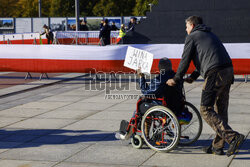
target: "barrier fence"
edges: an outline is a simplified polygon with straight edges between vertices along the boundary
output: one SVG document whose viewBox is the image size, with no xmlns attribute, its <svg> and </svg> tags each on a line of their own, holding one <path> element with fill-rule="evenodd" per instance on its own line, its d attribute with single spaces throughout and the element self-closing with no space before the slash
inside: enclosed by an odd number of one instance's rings
<svg viewBox="0 0 250 167">
<path fill-rule="evenodd" d="M 100 40 L 99 37 L 99 31 L 58 31 L 54 32 L 54 40 L 53 44 L 57 44 L 76 45 L 99 45 Z M 24 33 L 22 34 L 8 34 L 0 35 L 0 44 L 47 44 L 47 40 L 44 34 L 42 37 L 39 33 Z M 119 31 L 112 31 L 110 36 L 111 42 L 111 44 L 116 44 L 116 41 L 119 34 Z"/>
<path fill-rule="evenodd" d="M 58 31 L 60 32 L 56 32 L 56 36 L 55 41 L 57 44 L 71 44 L 88 45 L 99 45 L 100 40 L 99 39 L 99 31 L 88 31 L 84 32 L 80 31 L 76 32 L 77 31 Z M 111 42 L 111 44 L 116 44 L 116 40 L 119 34 L 119 32 L 117 31 L 112 31 L 110 36 Z"/>
</svg>

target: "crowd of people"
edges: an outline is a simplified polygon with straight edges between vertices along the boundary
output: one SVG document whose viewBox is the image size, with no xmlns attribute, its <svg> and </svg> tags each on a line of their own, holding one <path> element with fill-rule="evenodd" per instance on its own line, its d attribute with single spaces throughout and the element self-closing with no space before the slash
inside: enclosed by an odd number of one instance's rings
<svg viewBox="0 0 250 167">
<path fill-rule="evenodd" d="M 117 39 L 117 43 L 121 44 L 123 43 L 123 39 L 126 34 L 127 33 L 135 30 L 135 25 L 138 24 L 136 17 L 131 17 L 130 22 L 129 22 L 127 27 L 123 24 L 122 23 L 120 29 L 115 25 L 115 21 L 114 23 L 113 21 L 111 27 L 109 24 L 109 20 L 107 19 L 101 21 L 100 26 L 100 35 L 99 33 L 100 45 L 102 46 L 109 45 L 110 43 L 110 33 L 111 31 L 115 31 L 119 30 L 119 35 Z"/>
<path fill-rule="evenodd" d="M 135 29 L 135 25 L 138 24 L 137 19 L 136 17 L 132 17 L 131 16 L 130 21 L 126 27 L 125 24 L 121 24 L 121 27 L 119 28 L 117 27 L 115 22 L 110 22 L 108 19 L 102 20 L 99 26 L 100 35 L 99 33 L 100 44 L 101 46 L 110 45 L 110 35 L 111 31 L 119 31 L 119 35 L 117 38 L 117 43 L 121 44 L 123 43 L 123 39 L 128 32 L 136 30 Z M 53 33 L 50 27 L 46 25 L 43 26 L 44 32 L 39 35 L 43 35 L 45 34 L 49 44 L 53 43 L 54 37 Z M 79 31 L 89 31 L 89 27 L 86 20 L 80 20 L 79 29 Z M 74 24 L 72 25 L 68 25 L 68 30 L 76 30 L 76 25 Z"/>
</svg>

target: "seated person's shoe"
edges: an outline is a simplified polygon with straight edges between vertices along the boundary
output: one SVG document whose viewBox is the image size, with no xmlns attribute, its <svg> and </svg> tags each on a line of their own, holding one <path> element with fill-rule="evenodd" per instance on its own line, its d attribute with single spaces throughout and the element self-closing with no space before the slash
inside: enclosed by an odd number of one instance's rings
<svg viewBox="0 0 250 167">
<path fill-rule="evenodd" d="M 120 128 L 119 133 L 116 133 L 115 135 L 116 139 L 127 140 L 130 138 L 133 132 L 133 128 L 132 124 L 127 132 L 128 125 L 129 127 L 129 122 L 125 120 L 122 120 L 120 124 Z"/>
<path fill-rule="evenodd" d="M 189 109 L 185 108 L 183 112 L 182 111 L 181 115 L 177 116 L 178 120 L 180 125 L 188 125 L 192 119 L 192 113 L 187 110 Z"/>
<path fill-rule="evenodd" d="M 213 148 L 211 144 L 210 146 L 206 147 L 203 148 L 202 151 L 208 154 L 222 155 L 226 155 L 225 154 L 223 150 L 223 148 L 220 148 L 216 149 L 218 148 Z"/>
<path fill-rule="evenodd" d="M 123 135 L 125 135 L 127 133 L 127 129 L 129 125 L 129 122 L 125 120 L 122 120 L 120 124 L 120 127 L 119 132 Z"/>
<path fill-rule="evenodd" d="M 239 134 L 233 139 L 234 140 L 230 143 L 229 148 L 227 152 L 227 155 L 228 157 L 235 153 L 236 150 L 240 147 L 244 140 L 244 138 L 245 136 L 241 134 Z"/>
</svg>

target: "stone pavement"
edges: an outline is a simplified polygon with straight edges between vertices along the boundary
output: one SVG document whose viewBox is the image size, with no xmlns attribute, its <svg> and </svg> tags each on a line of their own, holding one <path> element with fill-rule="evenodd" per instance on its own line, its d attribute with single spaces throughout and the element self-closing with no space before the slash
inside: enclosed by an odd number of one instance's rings
<svg viewBox="0 0 250 167">
<path fill-rule="evenodd" d="M 116 88 L 120 90 L 112 90 L 115 85 L 113 82 L 105 82 L 101 80 L 93 84 L 91 78 L 85 77 L 78 78 L 79 74 L 67 74 L 75 79 L 65 82 L 58 82 L 45 87 L 41 86 L 37 89 L 30 91 L 26 91 L 1 98 L 0 103 L 0 167 L 85 167 L 89 166 L 94 167 L 125 166 L 139 166 L 150 167 L 157 166 L 180 167 L 196 167 L 205 166 L 222 167 L 226 166 L 235 167 L 246 167 L 250 166 L 250 114 L 249 110 L 250 104 L 250 83 L 243 83 L 244 79 L 240 76 L 232 87 L 231 94 L 229 112 L 229 123 L 232 128 L 242 133 L 247 137 L 238 154 L 230 157 L 224 156 L 208 155 L 201 152 L 201 147 L 210 143 L 214 133 L 210 127 L 204 122 L 202 134 L 199 140 L 191 146 L 179 147 L 169 153 L 158 153 L 146 147 L 142 149 L 136 149 L 131 146 L 130 141 L 124 141 L 116 140 L 113 133 L 118 130 L 120 122 L 123 118 L 129 120 L 135 108 L 136 99 L 117 99 L 125 96 L 117 96 L 116 99 L 105 99 L 105 94 L 110 92 L 103 89 L 106 87 L 111 88 L 111 93 L 120 95 L 141 94 L 136 88 L 135 82 L 127 82 L 126 77 L 122 84 Z M 202 81 L 200 80 L 192 84 L 185 84 L 187 100 L 199 108 Z M 4 96 L 4 93 L 19 91 L 28 88 L 24 85 L 15 87 L 7 88 L 0 91 Z M 120 89 L 122 86 L 129 89 L 125 91 Z M 41 82 L 53 82 L 50 80 Z"/>
</svg>

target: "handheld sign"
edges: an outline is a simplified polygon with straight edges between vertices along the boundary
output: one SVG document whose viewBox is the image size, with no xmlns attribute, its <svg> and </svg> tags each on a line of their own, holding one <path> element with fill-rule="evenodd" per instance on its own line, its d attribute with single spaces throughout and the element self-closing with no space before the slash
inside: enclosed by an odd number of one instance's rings
<svg viewBox="0 0 250 167">
<path fill-rule="evenodd" d="M 137 70 L 140 68 L 142 73 L 149 74 L 150 74 L 151 69 L 153 61 L 153 54 L 150 53 L 146 51 L 132 47 L 129 46 L 127 50 L 126 56 L 124 64 L 124 66 L 132 69 Z"/>
</svg>

